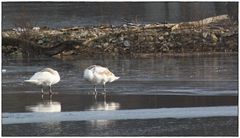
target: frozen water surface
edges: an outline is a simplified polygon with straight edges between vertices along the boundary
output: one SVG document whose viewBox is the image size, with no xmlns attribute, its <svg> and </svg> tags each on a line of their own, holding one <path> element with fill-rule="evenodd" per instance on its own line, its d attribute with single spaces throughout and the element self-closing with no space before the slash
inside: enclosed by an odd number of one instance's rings
<svg viewBox="0 0 240 138">
<path fill-rule="evenodd" d="M 237 111 L 237 106 L 221 106 L 217 107 L 195 107 L 179 108 L 145 109 L 129 110 L 107 111 L 89 111 L 73 112 L 51 113 L 4 113 L 3 116 L 3 124 L 12 124 L 33 123 L 50 122 L 71 121 L 77 121 L 100 120 L 115 120 L 138 119 L 142 119 L 165 118 L 187 118 L 208 117 L 212 117 L 219 116 L 217 117 L 226 116 L 237 116 L 238 112 Z"/>
<path fill-rule="evenodd" d="M 68 59 L 46 58 L 25 60 L 18 58 L 7 58 L 3 57 L 2 64 L 2 109 L 3 129 L 4 135 L 15 134 L 20 134 L 17 129 L 13 130 L 7 127 L 16 124 L 15 127 L 22 127 L 19 123 L 19 118 L 24 118 L 29 121 L 21 123 L 33 124 L 39 121 L 35 118 L 43 113 L 51 115 L 55 119 L 55 123 L 59 123 L 63 121 L 83 121 L 92 122 L 91 120 L 97 121 L 90 127 L 102 126 L 112 122 L 119 123 L 123 120 L 135 119 L 145 121 L 156 119 L 179 118 L 179 113 L 184 112 L 180 118 L 190 119 L 192 117 L 196 118 L 209 117 L 210 121 L 206 125 L 211 122 L 210 117 L 219 117 L 224 116 L 226 122 L 232 116 L 237 116 L 238 92 L 238 57 L 234 54 L 219 54 L 221 55 L 203 56 L 181 57 L 139 58 L 103 58 L 93 58 L 73 57 Z M 102 94 L 98 94 L 96 100 L 93 95 L 93 86 L 83 80 L 82 74 L 84 69 L 93 64 L 99 64 L 108 67 L 115 75 L 122 77 L 117 81 L 107 85 L 107 95 L 105 99 Z M 42 98 L 40 92 L 40 88 L 32 85 L 22 82 L 44 67 L 51 67 L 59 71 L 62 80 L 57 84 L 53 86 L 53 90 L 56 94 L 51 97 L 46 95 Z M 96 115 L 93 118 L 79 119 L 79 115 L 84 116 L 89 113 Z M 154 114 L 146 114 L 138 113 L 138 111 L 144 112 L 149 110 Z M 210 127 L 221 130 L 226 128 L 220 128 L 217 124 Z M 69 135 L 74 133 L 67 129 L 64 135 Z M 74 113 L 73 120 L 69 119 L 68 115 Z M 102 86 L 98 86 L 98 91 L 103 93 Z M 125 115 L 118 118 L 119 113 L 123 113 Z M 46 125 L 46 129 L 50 129 L 51 125 Z M 217 114 L 212 114 L 212 110 L 217 111 Z M 70 123 L 69 129 L 73 125 L 75 123 Z M 105 116 L 109 112 L 114 114 Z M 227 128 L 232 125 L 230 122 L 229 126 L 224 126 Z M 84 128 L 81 132 L 87 132 Z M 28 135 L 34 135 L 30 131 Z M 221 121 L 215 118 L 214 121 Z M 213 132 L 220 135 L 220 132 Z M 199 112 L 204 114 L 199 116 Z M 143 114 L 143 118 L 138 117 Z M 65 122 L 61 127 L 65 127 Z M 117 117 L 120 121 L 115 120 Z M 98 135 L 106 135 L 100 133 Z M 47 123 L 43 121 L 43 124 Z M 45 135 L 44 133 L 39 135 Z"/>
</svg>

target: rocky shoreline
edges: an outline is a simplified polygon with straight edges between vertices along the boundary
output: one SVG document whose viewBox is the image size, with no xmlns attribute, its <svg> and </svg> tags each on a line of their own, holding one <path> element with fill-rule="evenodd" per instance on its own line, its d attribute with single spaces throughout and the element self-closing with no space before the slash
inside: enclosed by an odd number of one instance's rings
<svg viewBox="0 0 240 138">
<path fill-rule="evenodd" d="M 17 28 L 10 30 L 3 30 L 2 35 L 2 52 L 4 56 L 17 55 L 22 55 L 26 57 L 45 56 L 54 56 L 81 55 L 86 56 L 99 55 L 104 55 L 121 56 L 125 55 L 142 56 L 148 56 L 171 55 L 189 53 L 197 53 L 238 52 L 238 24 L 229 19 L 228 15 L 222 15 L 220 16 L 212 17 L 198 21 L 173 24 L 136 24 L 130 23 L 119 26 L 108 25 L 79 27 L 56 29 L 52 29 L 45 27 L 41 28 L 37 27 L 25 29 Z"/>
</svg>

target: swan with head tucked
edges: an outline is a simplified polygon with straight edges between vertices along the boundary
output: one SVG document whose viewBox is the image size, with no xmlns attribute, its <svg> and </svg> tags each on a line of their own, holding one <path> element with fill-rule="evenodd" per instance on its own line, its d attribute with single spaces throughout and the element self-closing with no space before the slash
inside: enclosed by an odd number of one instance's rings
<svg viewBox="0 0 240 138">
<path fill-rule="evenodd" d="M 59 74 L 56 70 L 49 68 L 45 68 L 40 71 L 35 73 L 29 80 L 25 80 L 24 82 L 32 83 L 33 84 L 42 86 L 41 91 L 43 95 L 43 87 L 49 87 L 49 94 L 52 94 L 51 86 L 59 82 L 60 81 L 60 77 Z"/>
<path fill-rule="evenodd" d="M 91 82 L 94 86 L 95 93 L 96 91 L 97 93 L 96 89 L 96 85 L 103 85 L 104 91 L 105 92 L 106 92 L 105 85 L 106 83 L 115 81 L 119 79 L 121 77 L 116 77 L 108 68 L 97 65 L 92 65 L 90 66 L 84 70 L 83 78 L 88 81 Z"/>
</svg>

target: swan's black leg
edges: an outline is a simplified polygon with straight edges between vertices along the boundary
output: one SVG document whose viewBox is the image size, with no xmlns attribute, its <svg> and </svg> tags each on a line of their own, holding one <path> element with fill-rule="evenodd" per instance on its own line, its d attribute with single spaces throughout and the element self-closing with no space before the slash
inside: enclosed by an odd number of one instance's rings
<svg viewBox="0 0 240 138">
<path fill-rule="evenodd" d="M 49 94 L 52 95 L 53 93 L 52 94 L 51 84 L 49 87 Z"/>
<path fill-rule="evenodd" d="M 106 93 L 106 89 L 105 84 L 103 84 L 103 88 L 105 93 Z"/>
<path fill-rule="evenodd" d="M 44 94 L 43 87 L 42 85 L 41 90 L 42 96 Z"/>
<path fill-rule="evenodd" d="M 95 93 L 97 93 L 96 86 L 97 85 L 94 85 L 94 89 Z"/>
<path fill-rule="evenodd" d="M 97 98 L 97 94 L 96 85 L 94 85 L 94 95 L 95 101 Z"/>
</svg>

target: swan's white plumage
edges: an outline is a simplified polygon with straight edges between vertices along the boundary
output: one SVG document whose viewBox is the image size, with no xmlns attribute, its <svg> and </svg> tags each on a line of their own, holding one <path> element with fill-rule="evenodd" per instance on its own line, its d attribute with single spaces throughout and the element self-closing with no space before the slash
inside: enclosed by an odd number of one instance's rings
<svg viewBox="0 0 240 138">
<path fill-rule="evenodd" d="M 59 82 L 60 81 L 60 77 L 58 72 L 57 71 L 50 68 L 45 68 L 40 71 L 35 73 L 29 80 L 25 80 L 25 82 L 27 82 L 38 85 L 45 86 L 50 86 L 50 88 L 52 84 L 53 85 Z"/>
<path fill-rule="evenodd" d="M 98 84 L 105 86 L 106 83 L 115 81 L 116 80 L 120 78 L 118 77 L 116 77 L 111 71 L 110 72 L 108 68 L 97 65 L 93 65 L 91 66 L 90 66 L 84 70 L 83 78 L 88 81 L 95 85 L 100 85 Z"/>
</svg>

